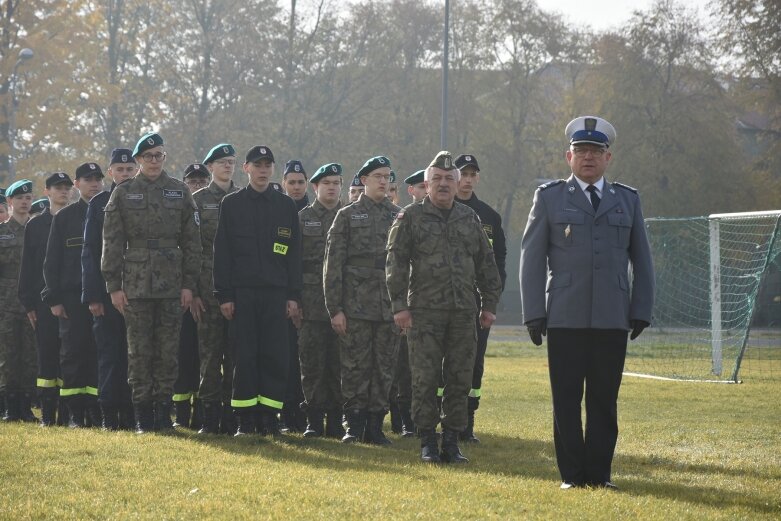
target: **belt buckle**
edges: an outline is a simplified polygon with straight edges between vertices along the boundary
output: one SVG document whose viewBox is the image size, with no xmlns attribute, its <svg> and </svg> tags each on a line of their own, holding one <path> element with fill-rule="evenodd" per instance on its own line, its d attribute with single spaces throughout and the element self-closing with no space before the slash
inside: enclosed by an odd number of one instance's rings
<svg viewBox="0 0 781 521">
<path fill-rule="evenodd" d="M 159 248 L 159 240 L 157 239 L 148 239 L 147 242 L 147 247 L 151 249 L 155 249 Z"/>
</svg>

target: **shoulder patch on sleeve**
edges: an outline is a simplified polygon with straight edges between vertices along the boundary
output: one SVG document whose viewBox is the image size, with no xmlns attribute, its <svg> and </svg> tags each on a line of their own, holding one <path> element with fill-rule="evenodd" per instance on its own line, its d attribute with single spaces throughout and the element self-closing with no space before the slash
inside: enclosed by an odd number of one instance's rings
<svg viewBox="0 0 781 521">
<path fill-rule="evenodd" d="M 626 190 L 628 190 L 634 193 L 638 193 L 638 191 L 636 188 L 617 182 L 610 183 L 614 186 L 622 188 Z"/>
<path fill-rule="evenodd" d="M 538 190 L 544 190 L 551 187 L 565 182 L 566 181 L 562 179 L 558 179 L 558 180 L 551 181 L 547 183 L 543 184 L 538 187 Z"/>
</svg>

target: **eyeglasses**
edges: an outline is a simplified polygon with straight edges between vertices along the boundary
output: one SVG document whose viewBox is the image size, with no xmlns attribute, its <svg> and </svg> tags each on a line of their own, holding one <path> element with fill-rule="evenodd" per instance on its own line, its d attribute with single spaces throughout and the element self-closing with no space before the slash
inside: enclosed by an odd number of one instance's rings
<svg viewBox="0 0 781 521">
<path fill-rule="evenodd" d="M 147 153 L 140 156 L 145 162 L 160 162 L 166 158 L 166 153 Z"/>
<path fill-rule="evenodd" d="M 368 176 L 374 179 L 381 180 L 389 181 L 390 179 L 390 175 L 375 174 L 371 174 L 373 175 Z"/>
<path fill-rule="evenodd" d="M 189 179 L 184 182 L 189 186 L 198 187 L 204 187 L 208 185 L 209 184 L 208 180 L 204 179 Z"/>
<path fill-rule="evenodd" d="M 608 149 L 602 148 L 594 148 L 572 147 L 572 152 L 576 157 L 581 158 L 585 157 L 589 153 L 591 153 L 593 157 L 598 158 L 604 156 L 607 150 Z"/>
<path fill-rule="evenodd" d="M 215 160 L 214 163 L 215 163 L 222 166 L 235 166 L 236 162 L 236 160 L 232 159 L 218 159 L 220 160 Z"/>
</svg>

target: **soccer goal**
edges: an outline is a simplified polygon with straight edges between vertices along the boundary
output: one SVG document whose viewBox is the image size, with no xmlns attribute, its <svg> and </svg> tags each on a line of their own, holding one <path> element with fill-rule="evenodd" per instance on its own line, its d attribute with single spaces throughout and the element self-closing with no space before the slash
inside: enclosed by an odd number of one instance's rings
<svg viewBox="0 0 781 521">
<path fill-rule="evenodd" d="M 772 211 L 723 214 L 689 218 L 648 218 L 646 224 L 654 259 L 657 284 L 653 323 L 636 341 L 629 342 L 625 371 L 629 374 L 648 375 L 663 378 L 726 382 L 737 382 L 742 379 L 766 379 L 781 380 L 781 216 L 781 210 Z"/>
</svg>

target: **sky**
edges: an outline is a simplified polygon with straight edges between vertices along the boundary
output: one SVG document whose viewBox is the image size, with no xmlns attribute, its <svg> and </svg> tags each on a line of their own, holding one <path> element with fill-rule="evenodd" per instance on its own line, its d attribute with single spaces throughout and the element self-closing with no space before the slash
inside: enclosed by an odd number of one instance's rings
<svg viewBox="0 0 781 521">
<path fill-rule="evenodd" d="M 630 19 L 633 11 L 638 10 L 648 10 L 653 4 L 655 0 L 601 0 L 597 2 L 591 2 L 587 0 L 537 0 L 538 6 L 546 11 L 561 13 L 570 23 L 583 23 L 598 31 L 617 28 Z M 689 9 L 697 9 L 704 18 L 706 11 L 706 7 L 710 0 L 677 0 L 677 3 Z"/>
</svg>

